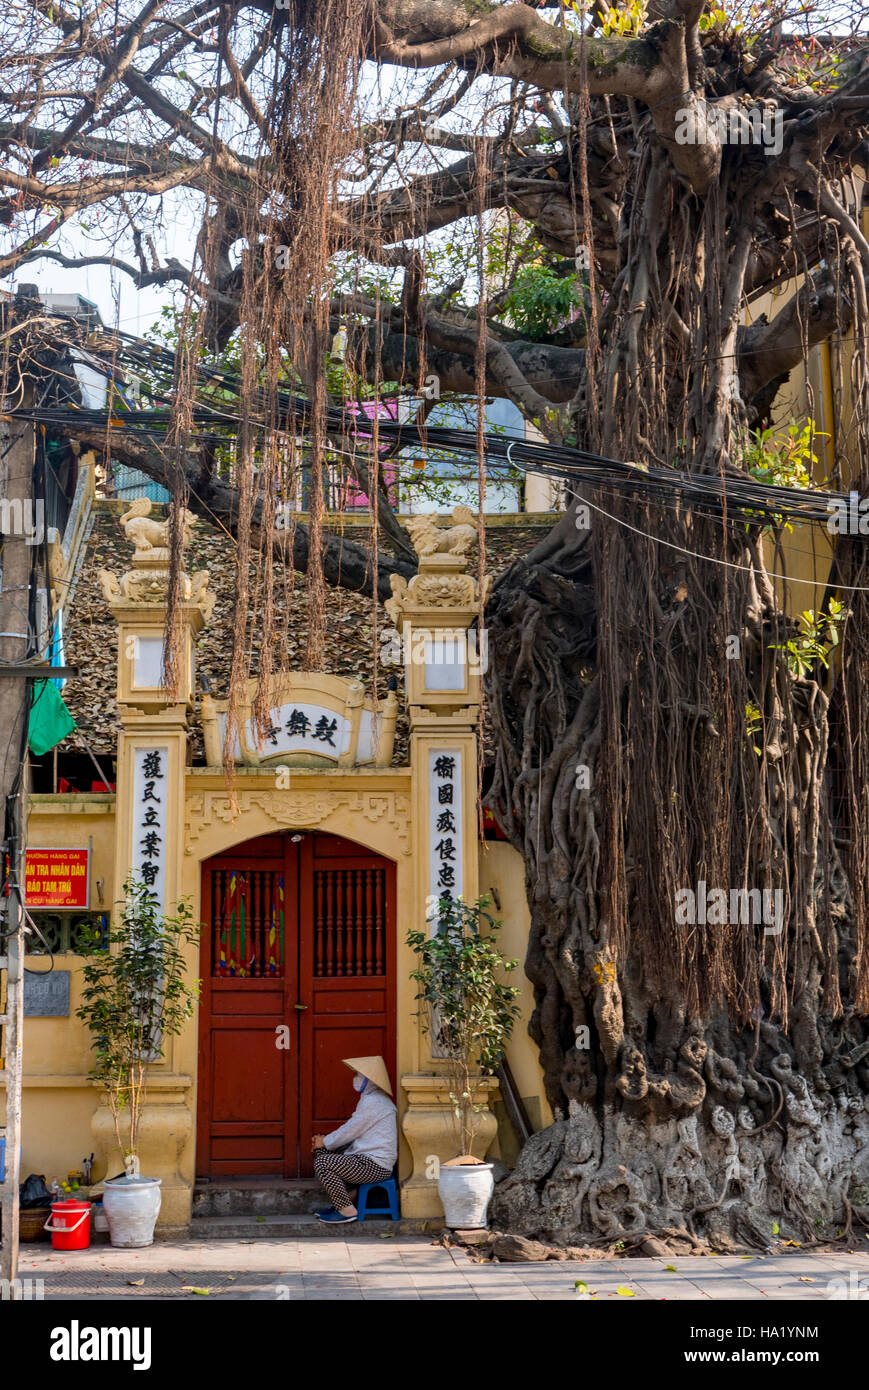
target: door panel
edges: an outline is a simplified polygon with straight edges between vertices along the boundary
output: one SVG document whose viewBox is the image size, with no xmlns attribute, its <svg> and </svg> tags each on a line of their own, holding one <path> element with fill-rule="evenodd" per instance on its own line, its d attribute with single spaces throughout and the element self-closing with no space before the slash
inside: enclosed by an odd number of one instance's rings
<svg viewBox="0 0 869 1390">
<path fill-rule="evenodd" d="M 313 1173 L 310 1136 L 342 1124 L 357 1103 L 350 1071 L 340 1063 L 344 1056 L 383 1054 L 394 1082 L 395 866 L 352 842 L 314 833 L 295 843 L 288 835 L 261 837 L 203 865 L 202 994 L 200 1004 L 199 1112 L 197 1138 L 197 1173 L 214 1176 L 270 1174 L 294 1177 Z"/>
<path fill-rule="evenodd" d="M 213 1032 L 212 1054 L 214 1069 L 220 1080 L 220 1087 L 215 1089 L 212 1119 L 214 1125 L 280 1121 L 282 1117 L 282 1072 L 280 1055 L 275 1046 L 274 1034 L 270 1031 L 256 1031 L 261 1027 L 260 1020 L 243 1020 L 247 1026 L 242 1029 L 236 1026 Z M 258 1085 L 251 1086 L 251 1074 L 257 1075 Z"/>
<path fill-rule="evenodd" d="M 320 835 L 307 838 L 301 845 L 300 880 L 300 919 L 302 926 L 299 975 L 300 999 L 306 1007 L 301 1016 L 300 1140 L 301 1174 L 313 1173 L 310 1134 L 334 1130 L 352 1111 L 356 1102 L 351 1073 L 340 1061 L 347 1056 L 382 1055 L 394 1080 L 395 1039 L 394 1032 L 395 880 L 392 864 L 345 840 Z"/>
<path fill-rule="evenodd" d="M 200 1061 L 197 1171 L 207 1175 L 284 1174 L 296 1171 L 298 1156 L 298 1061 L 296 1016 L 288 1017 L 287 999 L 297 992 L 297 845 L 276 835 L 240 847 L 238 852 L 208 861 L 203 867 L 202 997 L 200 1003 Z M 289 1039 L 278 1030 L 289 1027 Z M 277 1044 L 289 1040 L 289 1048 Z"/>
</svg>

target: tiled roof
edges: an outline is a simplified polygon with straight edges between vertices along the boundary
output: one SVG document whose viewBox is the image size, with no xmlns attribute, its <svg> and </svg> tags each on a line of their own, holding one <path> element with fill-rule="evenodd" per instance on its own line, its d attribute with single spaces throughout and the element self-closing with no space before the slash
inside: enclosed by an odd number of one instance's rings
<svg viewBox="0 0 869 1390">
<path fill-rule="evenodd" d="M 94 524 L 65 626 L 65 656 L 68 664 L 80 667 L 80 677 L 67 683 L 62 694 L 79 728 L 59 749 L 73 749 L 85 740 L 94 753 L 114 753 L 119 729 L 115 700 L 117 628 L 104 600 L 97 573 L 104 567 L 119 575 L 131 568 L 131 549 L 118 522 L 125 504 L 101 501 L 95 508 Z M 212 618 L 197 640 L 197 678 L 208 677 L 214 697 L 226 697 L 230 673 L 235 582 L 235 543 L 226 533 L 199 521 L 194 530 L 185 569 L 209 569 L 216 602 Z M 374 653 L 371 599 L 340 589 L 328 589 L 325 668 L 331 673 L 361 680 L 370 691 Z M 305 650 L 308 605 L 304 575 L 277 575 L 276 590 L 282 658 L 288 670 L 299 666 Z M 487 526 L 486 546 L 488 570 L 498 573 L 533 547 L 552 524 L 552 518 L 528 516 Z M 191 718 L 192 756 L 197 763 L 204 758 L 198 711 Z M 401 715 L 397 731 L 395 760 L 404 762 L 407 742 L 406 719 Z M 355 523 L 346 533 L 364 543 L 367 529 Z M 378 627 L 388 626 L 387 616 L 379 605 Z M 259 655 L 253 647 L 250 670 L 255 674 Z"/>
</svg>

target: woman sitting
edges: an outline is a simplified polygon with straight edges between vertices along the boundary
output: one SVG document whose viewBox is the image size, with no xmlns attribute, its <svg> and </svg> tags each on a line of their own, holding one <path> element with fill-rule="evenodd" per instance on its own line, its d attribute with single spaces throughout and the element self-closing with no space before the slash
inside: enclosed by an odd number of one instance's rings
<svg viewBox="0 0 869 1390">
<path fill-rule="evenodd" d="M 326 1136 L 317 1134 L 312 1137 L 315 1176 L 333 1203 L 332 1207 L 317 1212 L 318 1219 L 329 1224 L 357 1221 L 357 1211 L 346 1185 L 382 1182 L 391 1178 L 397 1157 L 397 1110 L 391 1098 L 392 1089 L 384 1059 L 378 1056 L 344 1059 L 342 1063 L 354 1071 L 353 1087 L 361 1096 L 352 1115 L 340 1128 Z"/>
</svg>

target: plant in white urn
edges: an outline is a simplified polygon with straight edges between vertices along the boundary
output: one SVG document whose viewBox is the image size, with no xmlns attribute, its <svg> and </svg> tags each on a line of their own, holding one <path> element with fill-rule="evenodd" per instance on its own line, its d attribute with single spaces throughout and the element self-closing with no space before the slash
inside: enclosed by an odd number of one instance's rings
<svg viewBox="0 0 869 1390">
<path fill-rule="evenodd" d="M 460 900 L 440 899 L 434 932 L 409 931 L 407 941 L 420 960 L 411 977 L 419 987 L 417 997 L 424 1030 L 432 1036 L 434 1056 L 444 1061 L 450 1084 L 449 1096 L 458 1156 L 439 1167 L 438 1188 L 449 1228 L 484 1227 L 494 1185 L 493 1165 L 473 1153 L 480 1127 L 478 1117 L 488 1107 L 478 1102 L 480 1076 L 493 1075 L 502 1059 L 519 1010 L 516 1000 L 519 990 L 502 979 L 517 967 L 518 961 L 504 958 L 495 940 L 501 924 L 484 911 L 489 899 L 483 898 L 470 905 Z"/>
<path fill-rule="evenodd" d="M 196 941 L 199 933 L 188 904 L 180 903 L 175 916 L 163 915 L 149 887 L 134 877 L 127 880 L 120 912 L 103 932 L 93 932 L 85 947 L 83 1002 L 76 1014 L 89 1028 L 94 1060 L 88 1077 L 102 1087 L 113 1119 L 116 1140 L 124 1160 L 125 1176 L 106 1182 L 103 1202 L 113 1246 L 129 1247 L 150 1246 L 161 1202 L 160 1180 L 139 1173 L 138 1140 L 149 1064 L 162 1060 L 166 1039 L 181 1032 L 198 996 L 198 982 L 186 982 L 183 947 Z"/>
</svg>

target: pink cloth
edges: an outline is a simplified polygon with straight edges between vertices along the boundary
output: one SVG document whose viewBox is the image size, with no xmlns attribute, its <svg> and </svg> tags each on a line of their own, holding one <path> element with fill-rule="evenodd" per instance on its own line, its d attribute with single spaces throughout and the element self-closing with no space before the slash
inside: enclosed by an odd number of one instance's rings
<svg viewBox="0 0 869 1390">
<path fill-rule="evenodd" d="M 349 475 L 351 470 L 348 462 L 348 476 L 341 485 L 338 510 L 343 511 L 358 509 L 368 509 L 369 503 L 367 496 L 355 483 Z M 392 401 L 366 401 L 361 403 L 361 413 L 370 421 L 376 417 L 393 421 L 397 420 L 397 403 Z M 383 473 L 387 483 L 388 493 L 391 503 L 395 508 L 398 504 L 398 493 L 397 484 L 398 468 L 396 463 L 392 461 L 384 466 Z M 360 415 L 360 404 L 356 402 L 348 402 L 346 408 L 348 414 L 356 416 Z M 371 436 L 368 431 L 360 430 L 357 437 L 364 447 Z"/>
</svg>

